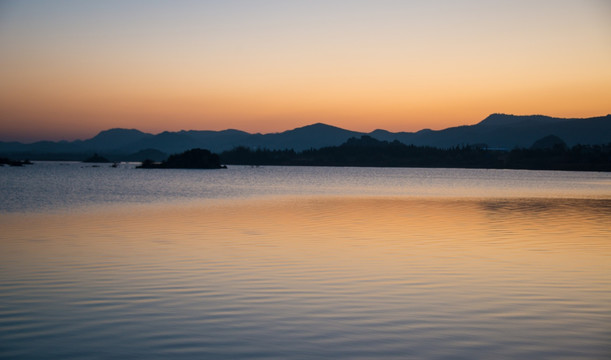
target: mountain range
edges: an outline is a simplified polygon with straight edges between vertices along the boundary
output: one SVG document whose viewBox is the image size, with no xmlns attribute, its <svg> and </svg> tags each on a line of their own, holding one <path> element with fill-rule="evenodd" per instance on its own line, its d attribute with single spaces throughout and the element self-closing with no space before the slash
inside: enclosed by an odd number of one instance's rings
<svg viewBox="0 0 611 360">
<path fill-rule="evenodd" d="M 492 114 L 477 124 L 454 127 L 441 130 L 424 129 L 417 132 L 391 132 L 380 129 L 367 133 L 352 131 L 329 125 L 318 123 L 278 133 L 255 134 L 233 129 L 218 131 L 201 131 L 193 130 L 152 134 L 133 129 L 122 129 L 118 128 L 102 131 L 91 139 L 71 141 L 41 141 L 27 144 L 18 142 L 0 142 L 0 155 L 23 158 L 81 160 L 86 154 L 99 153 L 116 160 L 140 161 L 146 158 L 161 160 L 168 155 L 194 148 L 204 148 L 216 152 L 230 150 L 238 146 L 253 148 L 306 150 L 339 145 L 351 138 L 367 135 L 379 140 L 392 141 L 396 140 L 405 144 L 446 148 L 463 145 L 481 145 L 494 149 L 528 148 L 539 139 L 549 135 L 557 136 L 570 146 L 578 144 L 593 145 L 611 143 L 611 115 L 587 118 L 557 118 L 540 115 L 522 115 Z"/>
</svg>

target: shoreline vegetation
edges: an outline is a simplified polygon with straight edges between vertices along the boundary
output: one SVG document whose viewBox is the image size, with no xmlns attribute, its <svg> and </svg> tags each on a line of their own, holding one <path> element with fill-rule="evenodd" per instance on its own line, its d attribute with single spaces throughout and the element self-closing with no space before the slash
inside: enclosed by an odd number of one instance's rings
<svg viewBox="0 0 611 360">
<path fill-rule="evenodd" d="M 16 167 L 14 166 L 32 165 L 33 163 L 29 160 L 13 160 L 8 158 L 2 157 L 0 157 L 0 167 L 6 165 Z"/>
<path fill-rule="evenodd" d="M 594 171 L 611 171 L 611 143 L 603 146 L 577 145 L 570 148 L 560 139 L 554 136 L 548 136 L 537 141 L 528 149 L 518 149 L 508 150 L 489 149 L 484 145 L 459 146 L 447 149 L 441 149 L 432 147 L 408 145 L 395 141 L 391 142 L 377 140 L 367 135 L 359 138 L 351 138 L 342 145 L 306 150 L 299 152 L 289 149 L 284 150 L 252 149 L 245 147 L 238 147 L 218 155 L 202 149 L 193 149 L 180 154 L 170 156 L 167 160 L 160 162 L 145 160 L 138 168 L 181 168 L 214 169 L 227 167 L 220 164 L 257 166 L 268 165 L 293 166 L 343 166 L 366 167 L 413 167 L 515 169 L 545 170 Z"/>
<path fill-rule="evenodd" d="M 530 148 L 498 149 L 488 148 L 485 144 L 457 146 L 445 149 L 428 146 L 407 145 L 396 140 L 389 142 L 364 135 L 359 138 L 353 137 L 341 145 L 298 151 L 291 149 L 281 150 L 240 146 L 217 154 L 205 149 L 197 148 L 169 156 L 164 161 L 145 160 L 136 168 L 153 169 L 220 169 L 230 165 L 262 166 L 266 165 L 291 166 L 387 167 L 457 168 L 510 169 L 583 171 L 611 172 L 611 143 L 603 145 L 576 145 L 570 148 L 559 138 L 552 135 L 539 139 Z M 32 162 L 0 158 L 0 165 L 21 166 Z M 108 162 L 107 158 L 95 153 L 84 162 Z"/>
<path fill-rule="evenodd" d="M 208 150 L 196 148 L 184 152 L 180 154 L 171 155 L 168 159 L 161 162 L 155 162 L 151 160 L 144 160 L 140 166 L 136 168 L 153 169 L 217 169 L 226 168 L 226 166 L 222 165 L 218 154 L 214 154 Z"/>
<path fill-rule="evenodd" d="M 284 150 L 252 149 L 241 147 L 220 153 L 220 157 L 223 163 L 229 165 L 253 165 L 326 166 L 385 167 L 463 168 L 517 169 L 540 170 L 595 171 L 611 171 L 611 143 L 604 145 L 577 145 L 569 148 L 559 138 L 551 136 L 541 139 L 528 149 L 518 148 L 512 150 L 498 149 L 490 149 L 483 145 L 458 146 L 446 149 L 424 146 L 407 145 L 397 141 L 380 141 L 368 136 L 363 136 L 359 138 L 351 138 L 342 145 L 302 151 Z"/>
</svg>

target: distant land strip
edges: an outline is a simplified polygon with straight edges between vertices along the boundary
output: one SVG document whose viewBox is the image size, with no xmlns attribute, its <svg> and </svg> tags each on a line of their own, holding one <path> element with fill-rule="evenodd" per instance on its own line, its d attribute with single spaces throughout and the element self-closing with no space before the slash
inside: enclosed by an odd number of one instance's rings
<svg viewBox="0 0 611 360">
<path fill-rule="evenodd" d="M 394 133 L 379 129 L 368 133 L 357 132 L 319 123 L 279 133 L 253 134 L 237 130 L 163 132 L 156 135 L 145 133 L 135 129 L 112 129 L 101 132 L 91 139 L 71 141 L 41 141 L 29 144 L 14 142 L 0 142 L 0 156 L 13 161 L 36 160 L 64 160 L 81 161 L 102 158 L 110 162 L 140 162 L 147 160 L 151 164 L 164 162 L 170 155 L 200 148 L 218 154 L 223 164 L 265 165 L 358 166 L 494 168 L 609 171 L 611 159 L 609 148 L 611 141 L 611 115 L 588 118 L 556 118 L 540 115 L 521 115 L 493 114 L 475 125 L 461 126 L 436 131 L 427 129 L 412 133 L 404 132 Z"/>
<path fill-rule="evenodd" d="M 467 168 L 551 170 L 590 171 L 611 171 L 611 143 L 604 145 L 576 145 L 569 148 L 558 137 L 545 137 L 528 148 L 513 149 L 509 151 L 489 149 L 482 146 L 459 146 L 447 149 L 422 146 L 406 145 L 396 141 L 390 142 L 376 140 L 369 136 L 362 136 L 360 139 L 352 138 L 342 145 L 301 151 L 287 150 L 249 149 L 242 146 L 220 154 L 221 161 L 225 164 L 260 166 L 265 165 L 384 167 Z"/>
<path fill-rule="evenodd" d="M 40 141 L 28 144 L 12 141 L 0 141 L 0 156 L 15 159 L 50 160 L 84 160 L 97 153 L 110 161 L 141 161 L 148 158 L 157 161 L 165 160 L 169 155 L 196 148 L 207 149 L 215 153 L 231 150 L 240 146 L 252 149 L 286 150 L 301 151 L 341 145 L 349 139 L 367 135 L 377 140 L 390 142 L 397 141 L 407 145 L 424 146 L 447 149 L 459 146 L 475 146 L 508 151 L 517 148 L 528 148 L 537 140 L 550 135 L 557 136 L 570 147 L 577 145 L 602 145 L 611 142 L 611 115 L 587 118 L 557 118 L 540 115 L 519 115 L 493 114 L 476 124 L 453 127 L 441 130 L 426 129 L 416 132 L 391 132 L 380 129 L 367 133 L 352 131 L 329 125 L 318 123 L 278 133 L 255 134 L 233 129 L 219 131 L 197 130 L 168 131 L 153 135 L 134 129 L 115 129 L 105 130 L 90 139 L 70 141 Z"/>
</svg>

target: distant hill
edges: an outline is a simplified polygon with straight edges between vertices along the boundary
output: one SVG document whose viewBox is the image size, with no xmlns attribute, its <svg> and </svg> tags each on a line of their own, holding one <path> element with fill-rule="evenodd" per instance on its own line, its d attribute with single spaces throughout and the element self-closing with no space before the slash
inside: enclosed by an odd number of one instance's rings
<svg viewBox="0 0 611 360">
<path fill-rule="evenodd" d="M 142 141 L 145 139 L 154 137 L 154 135 L 142 132 L 135 129 L 127 129 L 115 128 L 100 132 L 98 135 L 88 140 L 83 141 L 80 145 L 83 149 L 91 151 L 112 151 L 129 145 L 136 142 Z"/>
<path fill-rule="evenodd" d="M 280 133 L 264 134 L 266 135 L 257 134 L 247 139 L 243 143 L 238 145 L 255 148 L 282 149 L 291 149 L 298 151 L 313 148 L 319 148 L 329 146 L 338 145 L 353 137 L 362 135 L 362 133 L 346 130 L 341 128 L 320 123 L 313 124 Z"/>
<path fill-rule="evenodd" d="M 538 150 L 542 150 L 559 148 L 563 149 L 567 147 L 565 142 L 557 136 L 553 135 L 549 135 L 545 137 L 538 140 L 534 142 L 530 149 Z"/>
<path fill-rule="evenodd" d="M 168 155 L 167 154 L 155 149 L 144 149 L 129 155 L 125 155 L 121 157 L 121 161 L 140 162 L 146 160 L 150 160 L 158 162 L 167 159 Z"/>
<path fill-rule="evenodd" d="M 392 133 L 381 130 L 374 131 L 370 135 L 375 138 L 388 141 L 397 140 L 406 144 L 412 144 L 420 146 L 431 146 L 445 148 L 461 145 L 485 144 L 489 147 L 511 149 L 517 147 L 529 147 L 538 139 L 553 134 L 564 140 L 569 147 L 578 144 L 589 145 L 611 143 L 611 115 L 600 117 L 578 119 L 556 118 L 539 115 L 520 116 L 501 114 L 492 114 L 477 124 L 473 125 L 453 127 L 437 131 L 427 129 L 412 133 L 403 132 L 397 133 Z"/>
<path fill-rule="evenodd" d="M 502 114 L 492 114 L 477 124 L 453 127 L 442 130 L 425 129 L 417 132 L 399 132 L 395 133 L 380 129 L 367 133 L 356 132 L 329 125 L 318 123 L 278 133 L 260 134 L 253 134 L 233 129 L 218 131 L 201 131 L 193 130 L 153 134 L 145 133 L 135 129 L 111 129 L 103 131 L 91 139 L 71 141 L 41 141 L 29 144 L 14 142 L 0 142 L 0 155 L 13 158 L 46 159 L 83 159 L 96 152 L 110 159 L 127 159 L 141 158 L 139 152 L 145 150 L 159 158 L 160 154 L 175 154 L 194 148 L 204 148 L 214 152 L 220 152 L 230 150 L 238 146 L 254 149 L 268 149 L 272 150 L 291 149 L 298 151 L 341 145 L 351 138 L 366 135 L 378 140 L 391 142 L 396 140 L 404 144 L 445 148 L 464 145 L 475 145 L 498 149 L 529 148 L 535 141 L 550 135 L 560 138 L 570 147 L 577 144 L 590 145 L 611 143 L 611 115 L 581 119 L 571 118 L 556 118 L 540 115 L 530 115 L 522 116 Z"/>
</svg>

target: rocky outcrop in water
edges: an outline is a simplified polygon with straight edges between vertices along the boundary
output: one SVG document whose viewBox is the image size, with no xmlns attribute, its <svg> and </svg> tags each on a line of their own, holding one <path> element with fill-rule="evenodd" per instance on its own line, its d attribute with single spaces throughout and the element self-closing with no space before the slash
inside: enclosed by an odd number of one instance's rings
<svg viewBox="0 0 611 360">
<path fill-rule="evenodd" d="M 106 158 L 96 153 L 95 154 L 85 159 L 83 162 L 88 163 L 108 163 L 111 161 Z"/>
</svg>

